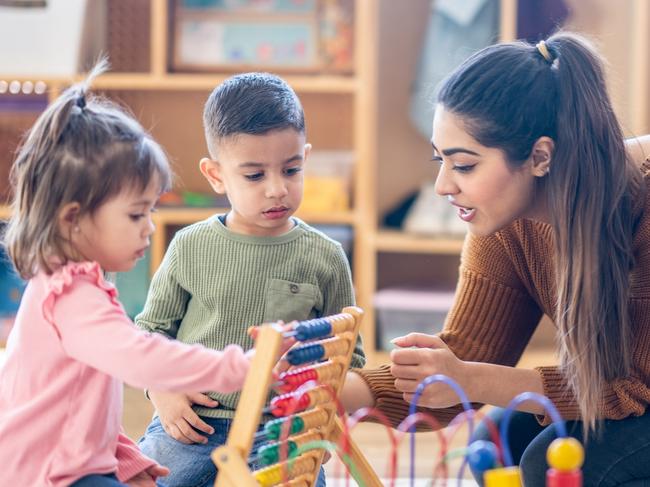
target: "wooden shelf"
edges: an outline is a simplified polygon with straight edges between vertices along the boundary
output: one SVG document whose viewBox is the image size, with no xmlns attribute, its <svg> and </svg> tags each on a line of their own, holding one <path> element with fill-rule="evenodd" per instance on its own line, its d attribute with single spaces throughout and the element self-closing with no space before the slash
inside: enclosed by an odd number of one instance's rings
<svg viewBox="0 0 650 487">
<path fill-rule="evenodd" d="M 196 91 L 210 90 L 230 76 L 230 74 L 210 74 L 170 73 L 162 75 L 156 75 L 149 73 L 110 73 L 98 77 L 93 83 L 94 88 L 109 90 L 124 90 L 137 91 L 141 90 Z M 351 76 L 321 75 L 288 75 L 283 77 L 295 90 L 301 93 L 354 93 L 357 88 L 357 79 Z M 64 77 L 48 78 L 24 75 L 3 75 L 0 79 L 10 82 L 15 80 L 21 82 L 30 81 L 34 82 L 41 81 L 49 86 L 62 87 L 84 79 L 81 75 L 68 78 Z"/>
<path fill-rule="evenodd" d="M 379 252 L 406 253 L 431 254 L 438 254 L 459 255 L 462 249 L 463 244 L 463 240 L 459 238 L 448 238 L 430 237 L 414 235 L 399 231 L 387 230 L 382 230 L 377 233 L 375 241 L 375 249 Z"/>
</svg>

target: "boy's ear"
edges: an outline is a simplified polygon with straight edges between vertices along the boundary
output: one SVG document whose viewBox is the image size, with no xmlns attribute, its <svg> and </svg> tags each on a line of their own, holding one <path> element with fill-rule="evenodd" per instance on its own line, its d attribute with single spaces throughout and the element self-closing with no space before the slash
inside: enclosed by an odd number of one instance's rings
<svg viewBox="0 0 650 487">
<path fill-rule="evenodd" d="M 306 143 L 304 147 L 304 157 L 303 162 L 306 162 L 311 152 L 312 148 L 312 144 L 308 143 Z"/>
<path fill-rule="evenodd" d="M 532 172 L 535 177 L 543 177 L 549 174 L 551 168 L 552 158 L 554 151 L 554 141 L 550 137 L 544 136 L 538 139 L 533 146 L 531 153 L 530 159 L 532 163 Z"/>
<path fill-rule="evenodd" d="M 219 162 L 205 157 L 201 159 L 199 164 L 201 172 L 207 180 L 215 192 L 221 194 L 225 194 L 225 187 L 221 175 L 221 168 Z"/>
<path fill-rule="evenodd" d="M 59 212 L 57 217 L 58 219 L 58 224 L 62 235 L 71 235 L 73 231 L 78 231 L 79 227 L 78 226 L 80 214 L 80 204 L 77 202 L 70 202 L 63 206 Z"/>
</svg>

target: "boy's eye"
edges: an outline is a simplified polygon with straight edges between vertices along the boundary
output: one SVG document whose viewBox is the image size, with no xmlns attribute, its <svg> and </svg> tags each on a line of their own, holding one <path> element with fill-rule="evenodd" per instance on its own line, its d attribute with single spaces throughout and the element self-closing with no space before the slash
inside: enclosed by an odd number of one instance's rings
<svg viewBox="0 0 650 487">
<path fill-rule="evenodd" d="M 294 166 L 296 167 L 291 167 L 286 169 L 286 171 L 285 171 L 288 176 L 292 176 L 301 172 L 302 171 L 302 167 L 298 166 Z"/>
<path fill-rule="evenodd" d="M 130 214 L 129 216 L 133 221 L 137 221 L 146 216 L 143 214 Z"/>
<path fill-rule="evenodd" d="M 436 162 L 442 165 L 443 161 L 442 157 L 438 156 L 434 154 L 431 158 L 430 160 L 433 162 Z"/>
<path fill-rule="evenodd" d="M 262 172 L 251 174 L 249 174 L 244 175 L 244 176 L 247 180 L 254 181 L 260 180 L 263 176 L 263 173 Z"/>
</svg>

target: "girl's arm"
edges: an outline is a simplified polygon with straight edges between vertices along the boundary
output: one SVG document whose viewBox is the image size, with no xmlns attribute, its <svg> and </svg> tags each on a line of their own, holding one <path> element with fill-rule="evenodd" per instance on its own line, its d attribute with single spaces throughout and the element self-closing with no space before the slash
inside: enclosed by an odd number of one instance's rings
<svg viewBox="0 0 650 487">
<path fill-rule="evenodd" d="M 249 367 L 249 360 L 239 346 L 229 346 L 223 351 L 214 351 L 198 345 L 187 345 L 157 334 L 146 333 L 136 328 L 113 297 L 111 292 L 99 287 L 95 275 L 77 275 L 61 294 L 56 296 L 49 313 L 52 325 L 56 327 L 62 346 L 69 356 L 135 387 L 184 392 L 196 392 L 212 390 L 228 393 L 238 390 L 243 383 Z"/>
<path fill-rule="evenodd" d="M 142 453 L 134 442 L 127 436 L 121 428 L 118 438 L 118 442 L 116 450 L 116 458 L 118 462 L 118 467 L 116 475 L 120 482 L 126 482 L 140 473 L 158 464 L 155 461 L 149 458 Z"/>
</svg>

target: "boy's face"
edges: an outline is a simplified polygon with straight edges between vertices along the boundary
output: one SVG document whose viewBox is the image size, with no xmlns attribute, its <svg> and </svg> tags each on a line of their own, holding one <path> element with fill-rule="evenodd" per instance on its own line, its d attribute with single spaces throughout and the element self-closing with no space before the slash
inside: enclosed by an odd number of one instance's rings
<svg viewBox="0 0 650 487">
<path fill-rule="evenodd" d="M 200 165 L 201 171 L 217 193 L 226 194 L 233 208 L 227 218 L 227 225 L 232 231 L 243 234 L 262 236 L 274 236 L 284 234 L 294 226 L 290 219 L 301 203 L 303 192 L 303 168 L 311 148 L 310 144 L 305 144 L 305 135 L 291 128 L 279 130 L 275 130 L 262 135 L 237 134 L 216 144 L 217 160 L 202 159 Z"/>
</svg>

